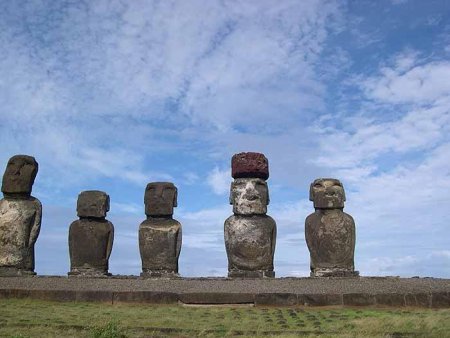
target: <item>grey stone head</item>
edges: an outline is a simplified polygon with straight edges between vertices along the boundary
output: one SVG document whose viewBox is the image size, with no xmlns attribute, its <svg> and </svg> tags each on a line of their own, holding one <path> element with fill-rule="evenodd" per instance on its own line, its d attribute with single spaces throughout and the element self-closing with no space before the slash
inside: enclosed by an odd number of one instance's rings
<svg viewBox="0 0 450 338">
<path fill-rule="evenodd" d="M 105 218 L 107 213 L 110 208 L 110 200 L 109 195 L 102 191 L 93 190 L 89 191 L 84 191 L 79 194 L 77 202 L 77 214 L 80 218 L 84 217 L 101 218 Z"/>
<path fill-rule="evenodd" d="M 6 195 L 24 195 L 29 196 L 31 193 L 33 184 L 38 171 L 38 164 L 34 157 L 25 155 L 15 155 L 9 159 L 2 181 L 2 192 Z"/>
<path fill-rule="evenodd" d="M 233 206 L 233 213 L 236 214 L 246 215 L 261 214 L 265 214 L 267 211 L 267 206 L 270 202 L 267 184 L 262 178 L 237 178 L 231 183 L 230 202 Z"/>
<path fill-rule="evenodd" d="M 144 198 L 145 210 L 146 215 L 155 217 L 162 216 L 169 216 L 173 215 L 173 208 L 177 206 L 177 189 L 173 183 L 169 182 L 152 182 L 147 185 Z"/>
<path fill-rule="evenodd" d="M 321 178 L 314 180 L 310 187 L 310 194 L 309 199 L 314 202 L 314 207 L 321 209 L 331 209 L 344 208 L 344 203 L 346 199 L 344 189 L 342 184 L 339 180 L 331 178 Z"/>
</svg>

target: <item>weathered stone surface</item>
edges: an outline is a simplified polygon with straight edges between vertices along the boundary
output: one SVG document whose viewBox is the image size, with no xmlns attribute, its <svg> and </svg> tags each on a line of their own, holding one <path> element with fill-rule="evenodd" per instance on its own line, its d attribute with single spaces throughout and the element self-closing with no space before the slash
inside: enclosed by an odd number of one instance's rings
<svg viewBox="0 0 450 338">
<path fill-rule="evenodd" d="M 171 218 L 149 218 L 141 223 L 139 229 L 139 245 L 143 271 L 141 275 L 151 277 L 176 277 L 178 272 L 178 259 L 180 254 L 182 242 L 182 231 L 181 224 L 177 221 Z"/>
<path fill-rule="evenodd" d="M 342 305 L 343 303 L 343 298 L 342 294 L 303 294 L 298 296 L 298 301 L 299 305 L 312 306 L 323 306 L 338 305 Z"/>
<path fill-rule="evenodd" d="M 314 213 L 308 216 L 305 223 L 305 237 L 310 252 L 312 276 L 322 277 L 333 276 L 351 276 L 354 272 L 355 225 L 352 217 L 339 209 L 317 209 Z"/>
<path fill-rule="evenodd" d="M 431 295 L 431 307 L 434 308 L 449 308 L 450 306 L 450 292 L 433 292 Z"/>
<path fill-rule="evenodd" d="M 255 306 L 294 306 L 298 305 L 298 301 L 297 294 L 287 293 L 263 293 L 254 295 L 254 302 Z"/>
<path fill-rule="evenodd" d="M 421 292 L 423 293 L 409 293 L 405 294 L 405 304 L 406 306 L 429 307 L 431 306 L 431 294 L 429 293 L 425 293 Z"/>
<path fill-rule="evenodd" d="M 228 257 L 228 268 L 230 277 L 258 277 L 258 274 L 272 277 L 273 269 L 273 260 L 275 248 L 276 236 L 276 223 L 270 216 L 264 215 L 245 216 L 233 215 L 226 220 L 224 228 L 226 249 Z M 257 274 L 252 274 L 252 272 L 257 272 Z"/>
<path fill-rule="evenodd" d="M 178 277 L 178 259 L 180 254 L 182 242 L 182 233 L 181 224 L 172 218 L 173 208 L 177 206 L 177 189 L 171 182 L 154 182 L 148 184 L 146 188 L 144 200 L 147 219 L 139 226 L 139 246 L 142 263 L 142 271 L 141 276 L 146 277 Z"/>
<path fill-rule="evenodd" d="M 321 178 L 315 180 L 310 187 L 310 195 L 309 199 L 314 202 L 314 208 L 329 209 L 344 208 L 345 196 L 345 192 L 342 184 L 339 180 L 331 178 Z"/>
<path fill-rule="evenodd" d="M 405 295 L 400 293 L 385 293 L 383 294 L 377 294 L 376 297 L 376 303 L 379 305 L 400 307 L 405 306 Z"/>
<path fill-rule="evenodd" d="M 42 210 L 41 202 L 31 196 L 29 199 L 4 199 L 0 200 L 0 275 L 19 275 L 34 274 L 34 246 L 40 231 Z"/>
<path fill-rule="evenodd" d="M 42 212 L 42 206 L 39 200 L 31 196 L 32 185 L 36 176 L 38 168 L 38 164 L 33 157 L 24 155 L 17 155 L 12 157 L 9 161 L 3 177 L 2 190 L 5 198 L 0 201 L 0 275 L 6 276 L 25 275 L 34 275 L 34 246 L 40 231 Z"/>
<path fill-rule="evenodd" d="M 95 290 L 79 290 L 81 291 L 76 291 L 75 296 L 75 300 L 78 302 L 101 302 L 113 304 L 113 292 L 111 291 Z"/>
<path fill-rule="evenodd" d="M 264 154 L 252 152 L 244 152 L 233 155 L 231 163 L 232 169 L 232 178 L 260 178 L 264 180 L 267 180 L 269 176 L 269 172 L 268 161 Z"/>
<path fill-rule="evenodd" d="M 228 275 L 228 277 L 233 278 L 263 278 L 267 277 L 271 278 L 275 277 L 275 272 L 272 270 L 239 270 L 235 269 L 233 270 L 229 270 Z"/>
<path fill-rule="evenodd" d="M 358 276 L 358 272 L 354 270 L 355 227 L 354 219 L 342 210 L 344 205 L 345 197 L 344 191 L 341 183 L 335 179 L 318 179 L 313 182 L 310 191 L 310 199 L 313 200 L 316 211 L 307 217 L 305 223 L 305 238 L 310 252 L 311 264 L 311 276 L 320 277 L 328 277 L 335 276 L 339 277 Z"/>
<path fill-rule="evenodd" d="M 2 192 L 5 194 L 21 194 L 30 195 L 32 190 L 32 186 L 38 171 L 38 164 L 34 157 L 25 155 L 15 155 L 9 159 L 3 178 L 2 183 Z"/>
<path fill-rule="evenodd" d="M 238 178 L 231 183 L 230 198 L 230 202 L 233 206 L 233 213 L 236 215 L 264 215 L 267 211 L 267 206 L 269 203 L 269 194 L 267 184 L 264 180 L 257 178 Z"/>
<path fill-rule="evenodd" d="M 177 206 L 177 189 L 173 183 L 167 182 L 152 182 L 147 185 L 144 198 L 145 210 L 145 214 L 148 216 L 158 217 L 161 216 L 169 216 L 173 214 L 173 208 Z"/>
<path fill-rule="evenodd" d="M 238 293 L 216 292 L 204 292 L 200 293 L 194 292 L 190 292 L 186 293 L 179 293 L 179 299 L 182 303 L 187 304 L 245 304 L 254 303 L 254 295 L 250 293 Z"/>
<path fill-rule="evenodd" d="M 69 230 L 69 246 L 71 265 L 71 270 L 68 276 L 76 276 L 99 277 L 109 275 L 108 271 L 109 259 L 113 245 L 114 233 L 114 228 L 112 223 L 106 220 L 96 219 L 80 219 L 72 223 Z"/>
<path fill-rule="evenodd" d="M 343 297 L 343 303 L 344 305 L 353 306 L 362 306 L 375 305 L 376 303 L 376 299 L 375 295 L 364 293 L 352 293 L 348 294 L 344 294 Z"/>
<path fill-rule="evenodd" d="M 149 291 L 125 291 L 123 292 L 113 292 L 113 303 L 128 302 L 146 303 L 159 304 L 176 304 L 178 301 L 178 294 L 169 292 Z"/>
<path fill-rule="evenodd" d="M 105 192 L 101 191 L 91 190 L 93 191 L 84 191 L 79 194 L 77 202 L 77 213 L 78 217 L 86 217 L 105 218 L 110 206 L 110 201 L 109 197 Z"/>
</svg>

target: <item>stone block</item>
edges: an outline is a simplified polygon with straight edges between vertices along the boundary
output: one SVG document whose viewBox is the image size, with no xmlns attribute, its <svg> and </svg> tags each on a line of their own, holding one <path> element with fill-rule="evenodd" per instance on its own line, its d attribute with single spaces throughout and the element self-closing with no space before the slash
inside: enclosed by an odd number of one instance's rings
<svg viewBox="0 0 450 338">
<path fill-rule="evenodd" d="M 76 301 L 76 291 L 74 290 L 29 290 L 29 298 L 42 300 L 53 301 Z"/>
<path fill-rule="evenodd" d="M 90 290 L 77 290 L 75 296 L 76 301 L 91 302 L 100 302 L 111 303 L 112 305 L 113 299 L 113 293 L 112 291 Z"/>
<path fill-rule="evenodd" d="M 405 306 L 405 296 L 404 294 L 394 293 L 387 293 L 383 294 L 376 294 L 376 302 L 378 305 L 389 306 L 401 307 Z"/>
<path fill-rule="evenodd" d="M 303 295 L 298 295 L 298 301 L 299 305 L 312 306 L 323 306 L 342 305 L 343 303 L 343 298 L 342 294 L 301 294 Z"/>
<path fill-rule="evenodd" d="M 405 294 L 405 305 L 407 306 L 418 307 L 422 307 L 429 308 L 431 305 L 431 295 L 428 293 L 407 293 L 409 294 Z"/>
<path fill-rule="evenodd" d="M 274 278 L 276 273 L 272 270 L 229 270 L 228 275 L 229 278 Z"/>
<path fill-rule="evenodd" d="M 245 304 L 254 303 L 254 295 L 250 293 L 244 293 L 210 292 L 203 292 L 199 293 L 183 293 L 179 294 L 179 299 L 182 303 L 189 304 Z"/>
<path fill-rule="evenodd" d="M 0 299 L 8 299 L 12 298 L 17 299 L 28 298 L 29 296 L 29 290 L 23 289 L 0 289 Z"/>
<path fill-rule="evenodd" d="M 261 294 L 255 294 L 254 301 L 256 306 L 294 306 L 298 305 L 298 299 L 297 294 L 289 293 L 263 293 Z"/>
<path fill-rule="evenodd" d="M 77 204 L 77 214 L 79 218 L 86 217 L 101 218 L 105 218 L 106 214 L 109 210 L 110 206 L 110 200 L 109 195 L 102 191 L 92 190 L 90 191 L 84 191 L 79 194 Z"/>
<path fill-rule="evenodd" d="M 166 292 L 142 291 L 124 291 L 122 292 L 113 292 L 113 303 L 118 303 L 122 302 L 127 303 L 129 302 L 134 303 L 139 303 L 162 304 L 178 304 L 178 295 L 174 293 Z"/>
<path fill-rule="evenodd" d="M 450 292 L 432 292 L 431 295 L 431 307 L 434 308 L 450 308 Z"/>
<path fill-rule="evenodd" d="M 376 299 L 375 295 L 371 294 L 361 293 L 350 293 L 348 294 L 343 294 L 343 305 L 350 306 L 362 306 L 375 305 L 376 303 Z"/>
</svg>

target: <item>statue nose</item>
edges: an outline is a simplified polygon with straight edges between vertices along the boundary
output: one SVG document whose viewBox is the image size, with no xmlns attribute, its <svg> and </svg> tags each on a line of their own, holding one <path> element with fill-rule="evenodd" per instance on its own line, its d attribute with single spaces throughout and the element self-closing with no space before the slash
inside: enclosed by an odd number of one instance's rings
<svg viewBox="0 0 450 338">
<path fill-rule="evenodd" d="M 258 195 L 253 192 L 246 191 L 244 195 L 243 196 L 244 199 L 252 201 L 258 199 Z"/>
</svg>

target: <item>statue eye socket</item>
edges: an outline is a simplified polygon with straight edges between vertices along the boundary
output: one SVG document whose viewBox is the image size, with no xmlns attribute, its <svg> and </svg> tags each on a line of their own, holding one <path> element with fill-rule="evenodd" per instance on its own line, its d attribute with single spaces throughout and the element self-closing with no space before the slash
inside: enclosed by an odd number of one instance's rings
<svg viewBox="0 0 450 338">
<path fill-rule="evenodd" d="M 314 188 L 322 188 L 322 185 L 320 184 L 314 184 Z"/>
</svg>

